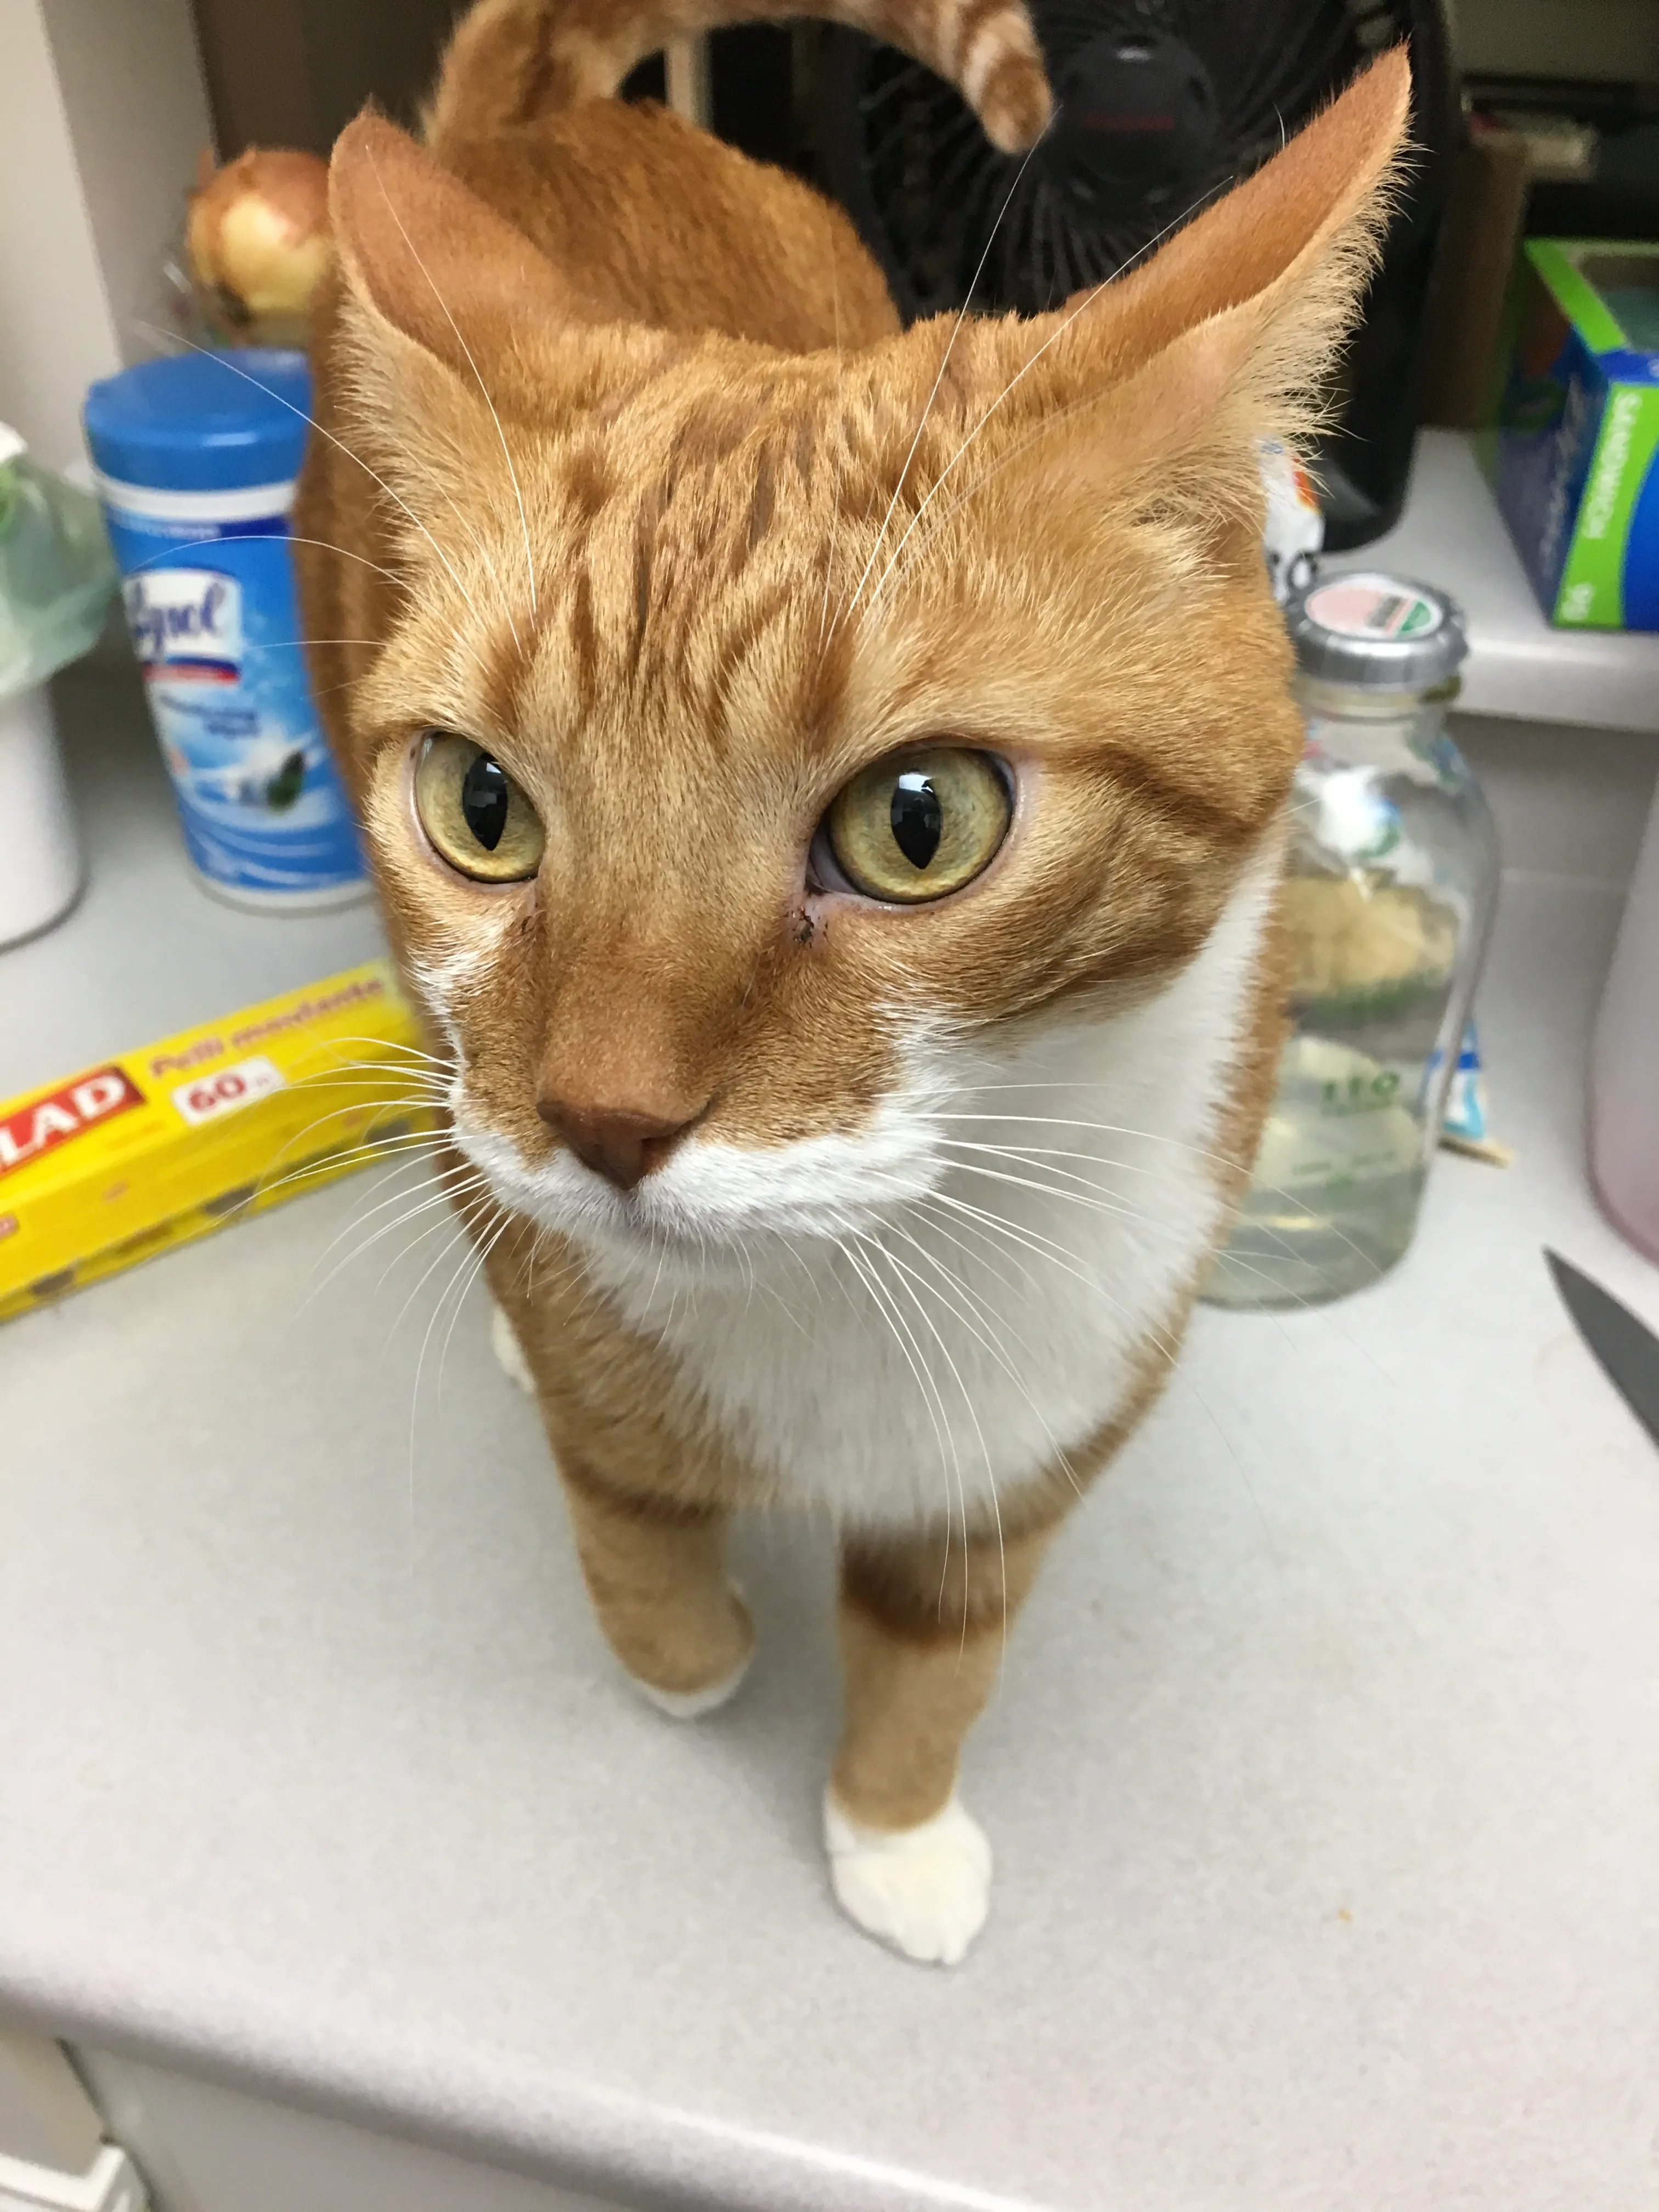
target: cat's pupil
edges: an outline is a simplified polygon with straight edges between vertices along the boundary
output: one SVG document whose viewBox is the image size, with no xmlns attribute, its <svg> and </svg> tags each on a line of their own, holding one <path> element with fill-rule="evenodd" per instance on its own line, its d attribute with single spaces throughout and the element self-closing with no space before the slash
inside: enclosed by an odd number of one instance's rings
<svg viewBox="0 0 1659 2212">
<path fill-rule="evenodd" d="M 497 762 L 488 754 L 479 753 L 469 765 L 461 784 L 460 811 L 469 830 L 483 849 L 493 852 L 498 846 L 506 828 L 509 808 L 509 786 L 507 775 Z"/>
<path fill-rule="evenodd" d="M 936 854 L 943 831 L 943 810 L 932 782 L 921 772 L 913 771 L 899 775 L 890 806 L 890 819 L 893 837 L 906 859 L 919 871 L 927 867 Z"/>
</svg>

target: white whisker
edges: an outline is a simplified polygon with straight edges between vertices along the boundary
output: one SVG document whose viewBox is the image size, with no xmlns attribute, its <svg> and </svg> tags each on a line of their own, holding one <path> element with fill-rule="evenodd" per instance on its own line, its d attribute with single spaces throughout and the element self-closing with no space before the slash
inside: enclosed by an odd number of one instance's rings
<svg viewBox="0 0 1659 2212">
<path fill-rule="evenodd" d="M 454 1206 L 462 1198 L 485 1191 L 482 1178 L 475 1176 L 419 1200 L 370 1233 L 337 1261 L 307 1297 L 307 1304 L 318 1296 L 346 1268 L 366 1256 L 374 1245 L 428 1213 L 437 1212 L 440 1218 L 399 1248 L 386 1264 L 374 1285 L 378 1293 L 405 1258 L 445 1225 Z"/>
<path fill-rule="evenodd" d="M 871 601 L 878 601 L 889 575 L 923 514 L 989 421 L 1047 351 L 1109 284 L 1127 272 L 1136 258 L 1144 258 L 1170 232 L 1188 219 L 1220 185 L 1216 185 L 1198 198 L 1139 250 L 1139 254 L 1109 277 L 1091 288 L 1023 365 L 976 421 L 921 503 L 877 583 Z"/>
<path fill-rule="evenodd" d="M 1065 1450 L 1014 1364 L 988 1330 L 1000 1328 L 1028 1358 L 1036 1357 L 1027 1340 L 1011 1327 L 1006 1315 L 996 1310 L 908 1229 L 898 1230 L 906 1243 L 969 1307 L 969 1314 L 962 1314 L 944 1291 L 947 1305 L 1018 1389 L 1024 1401 L 1036 1416 L 1073 1490 L 1082 1494 Z M 929 1223 L 934 1234 L 942 1235 L 968 1258 L 972 1256 L 963 1244 L 938 1221 Z M 994 1474 L 990 1485 L 994 1504 L 997 1502 Z"/>
<path fill-rule="evenodd" d="M 946 1505 L 945 1569 L 947 1573 L 951 1521 L 950 1482 L 951 1462 L 955 1459 L 957 1486 L 961 1489 L 961 1471 L 955 1445 L 937 1389 L 927 1373 L 914 1340 L 866 1258 L 852 1247 L 861 1241 L 854 1231 L 852 1243 L 841 1241 L 839 1247 L 887 1320 L 916 1382 L 939 1444 L 941 1471 L 945 1480 Z M 945 1584 L 942 1577 L 939 1602 L 942 1613 Z M 967 1540 L 965 1501 L 963 1510 L 964 1547 Z"/>
<path fill-rule="evenodd" d="M 406 1181 L 388 1197 L 377 1200 L 374 1204 L 355 1208 L 345 1226 L 337 1232 L 313 1264 L 313 1268 L 323 1266 L 339 1244 L 364 1227 L 375 1216 L 412 1198 L 417 1191 L 428 1192 L 435 1188 L 442 1193 L 459 1176 L 478 1176 L 478 1171 L 464 1162 L 436 1172 L 424 1171 L 412 1185 Z M 387 1182 L 404 1176 L 411 1162 L 401 1158 L 371 1185 L 365 1195 L 371 1197 Z"/>
<path fill-rule="evenodd" d="M 839 536 L 841 491 L 845 466 L 847 438 L 846 422 L 842 410 L 844 383 L 844 366 L 841 337 L 838 276 L 832 235 L 830 257 L 836 368 L 836 410 L 842 432 L 837 443 L 835 482 L 830 507 L 830 527 L 827 544 L 817 647 L 821 657 L 827 645 L 826 630 L 830 588 Z"/>
<path fill-rule="evenodd" d="M 444 1370 L 447 1352 L 460 1312 L 474 1285 L 483 1273 L 489 1258 L 513 1223 L 513 1217 L 504 1212 L 488 1239 L 481 1243 L 473 1265 L 454 1301 L 450 1321 L 439 1356 L 435 1397 L 436 1407 L 441 1409 Z"/>
<path fill-rule="evenodd" d="M 461 1259 L 440 1291 L 422 1339 L 416 1361 L 411 1395 L 409 1431 L 407 1504 L 410 1559 L 412 1569 L 415 1518 L 416 1435 L 422 1377 L 432 1336 L 452 1291 L 465 1275 L 475 1255 L 471 1239 L 474 1231 L 464 1217 L 456 1234 L 441 1250 L 438 1257 L 421 1277 L 422 1285 L 454 1249 L 458 1238 L 467 1245 Z"/>
<path fill-rule="evenodd" d="M 969 303 L 989 257 L 997 233 L 1036 149 L 1034 144 L 1025 154 L 989 231 L 972 280 L 953 324 L 933 381 L 865 567 L 842 611 L 846 612 L 856 606 L 860 593 L 878 555 L 890 520 L 901 496 L 908 472 L 942 383 L 955 343 L 969 311 Z"/>
<path fill-rule="evenodd" d="M 532 617 L 537 613 L 536 579 L 526 506 L 501 419 L 468 343 L 403 223 L 370 154 L 369 161 L 382 196 L 404 240 L 455 336 L 495 423 L 519 510 L 528 581 Z M 509 611 L 507 619 L 517 645 L 517 633 Z"/>
<path fill-rule="evenodd" d="M 185 337 L 182 342 L 205 357 L 216 360 L 295 416 L 365 472 L 428 541 L 477 620 L 479 617 L 477 608 L 435 537 L 409 506 L 365 460 L 308 413 L 236 365 L 226 352 L 216 352 Z M 326 641 L 326 642 L 379 644 L 381 641 Z"/>
<path fill-rule="evenodd" d="M 891 1252 L 881 1248 L 896 1270 L 920 1315 L 927 1323 L 950 1367 L 974 1426 L 986 1468 L 987 1488 L 995 1522 L 1000 1563 L 1002 1656 L 1006 1662 L 1007 1631 L 1006 1556 L 994 1463 L 971 1396 L 942 1332 L 927 1312 L 920 1293 L 921 1279 Z M 964 1584 L 959 1662 L 965 1650 L 971 1593 L 971 1537 L 963 1499 L 964 1538 L 963 1547 Z"/>
<path fill-rule="evenodd" d="M 402 590 L 405 588 L 404 580 L 391 570 L 362 555 L 329 542 L 286 532 L 239 532 L 237 543 L 268 542 L 317 546 L 345 559 L 353 560 L 384 576 Z M 135 574 L 158 561 L 175 562 L 179 553 L 218 545 L 223 540 L 217 535 L 192 541 L 172 542 L 160 552 L 133 563 L 127 574 Z"/>
</svg>

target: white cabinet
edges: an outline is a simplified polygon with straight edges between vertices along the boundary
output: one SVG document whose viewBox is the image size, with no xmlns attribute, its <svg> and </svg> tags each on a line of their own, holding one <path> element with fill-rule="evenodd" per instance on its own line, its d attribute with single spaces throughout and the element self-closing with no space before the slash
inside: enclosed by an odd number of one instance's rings
<svg viewBox="0 0 1659 2212">
<path fill-rule="evenodd" d="M 81 2048 L 75 2055 L 112 2133 L 132 2153 L 151 2188 L 156 2212 L 625 2212 L 617 2203 L 204 2082 L 167 2069 Z"/>
</svg>

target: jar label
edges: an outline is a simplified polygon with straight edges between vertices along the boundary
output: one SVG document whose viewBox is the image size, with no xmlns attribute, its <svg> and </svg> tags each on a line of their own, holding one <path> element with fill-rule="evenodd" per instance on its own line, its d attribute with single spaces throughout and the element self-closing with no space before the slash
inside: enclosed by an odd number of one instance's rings
<svg viewBox="0 0 1659 2212">
<path fill-rule="evenodd" d="M 1304 605 L 1309 617 L 1325 629 L 1340 635 L 1395 639 L 1426 636 L 1442 626 L 1442 610 L 1410 586 L 1381 575 L 1349 574 L 1321 586 L 1309 596 Z"/>
</svg>

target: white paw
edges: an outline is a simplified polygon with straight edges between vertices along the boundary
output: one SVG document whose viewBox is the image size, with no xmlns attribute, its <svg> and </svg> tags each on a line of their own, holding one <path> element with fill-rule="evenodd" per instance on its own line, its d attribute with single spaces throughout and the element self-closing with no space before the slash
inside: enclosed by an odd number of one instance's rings
<svg viewBox="0 0 1659 2212">
<path fill-rule="evenodd" d="M 753 1654 L 752 1645 L 738 1666 L 725 1679 L 696 1691 L 678 1692 L 660 1689 L 635 1676 L 629 1677 L 647 1699 L 661 1711 L 673 1718 L 684 1720 L 696 1719 L 726 1705 L 735 1694 L 747 1674 Z"/>
<path fill-rule="evenodd" d="M 503 1372 L 528 1395 L 535 1395 L 534 1377 L 520 1340 L 505 1312 L 498 1304 L 493 1307 L 490 1329 L 492 1347 Z"/>
<path fill-rule="evenodd" d="M 825 1791 L 824 1832 L 835 1895 L 842 1907 L 862 1929 L 917 1960 L 952 1966 L 962 1960 L 987 1917 L 993 1866 L 992 1849 L 984 1832 L 953 1796 L 939 1814 L 912 1828 L 897 1832 L 871 1829 L 850 1819 Z"/>
</svg>

